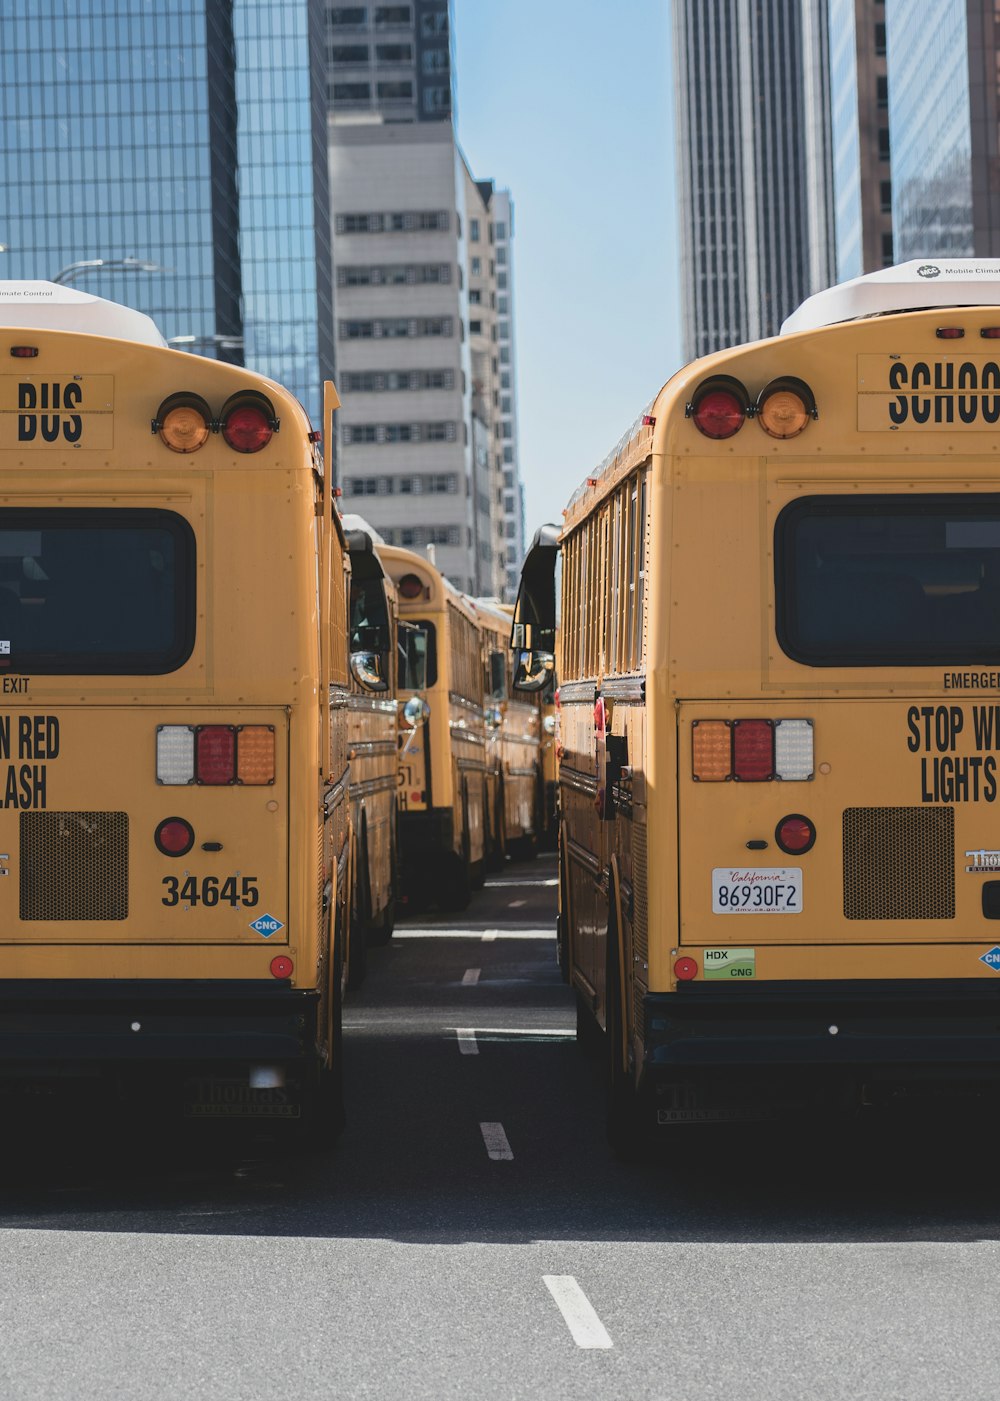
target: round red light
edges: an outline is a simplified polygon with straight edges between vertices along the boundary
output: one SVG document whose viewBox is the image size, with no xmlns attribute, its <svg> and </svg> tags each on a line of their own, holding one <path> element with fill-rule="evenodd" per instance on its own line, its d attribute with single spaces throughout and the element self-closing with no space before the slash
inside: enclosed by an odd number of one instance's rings
<svg viewBox="0 0 1000 1401">
<path fill-rule="evenodd" d="M 172 817 L 162 821 L 157 827 L 154 836 L 155 845 L 162 854 L 173 857 L 179 857 L 187 854 L 194 846 L 194 832 L 190 824 L 180 817 Z"/>
<path fill-rule="evenodd" d="M 398 590 L 401 596 L 409 601 L 418 598 L 423 594 L 423 581 L 413 573 L 404 575 L 399 581 Z"/>
<path fill-rule="evenodd" d="M 683 981 L 688 981 L 692 980 L 697 976 L 698 970 L 698 966 L 696 960 L 690 957 L 685 956 L 677 959 L 674 965 L 674 972 L 677 979 Z"/>
<path fill-rule="evenodd" d="M 816 839 L 816 831 L 810 820 L 800 814 L 791 814 L 780 821 L 775 832 L 777 844 L 784 852 L 795 855 L 803 853 L 811 849 Z"/>
<path fill-rule="evenodd" d="M 734 392 L 727 389 L 711 389 L 697 400 L 692 416 L 697 427 L 704 435 L 716 440 L 731 437 L 742 427 L 746 417 L 745 406 Z"/>
<path fill-rule="evenodd" d="M 292 976 L 294 966 L 292 961 L 288 956 L 280 955 L 273 958 L 270 963 L 270 972 L 275 978 L 282 979 L 287 979 Z"/>
<path fill-rule="evenodd" d="M 254 453 L 266 446 L 273 434 L 272 421 L 261 407 L 254 405 L 243 405 L 235 408 L 227 414 L 222 426 L 222 434 L 226 442 L 235 450 L 242 453 Z"/>
</svg>

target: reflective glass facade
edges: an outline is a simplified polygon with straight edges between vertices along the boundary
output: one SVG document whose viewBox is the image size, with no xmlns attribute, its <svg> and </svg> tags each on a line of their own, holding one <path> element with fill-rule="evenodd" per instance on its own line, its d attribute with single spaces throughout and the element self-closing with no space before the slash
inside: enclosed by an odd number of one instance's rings
<svg viewBox="0 0 1000 1401">
<path fill-rule="evenodd" d="M 167 338 L 221 358 L 244 359 L 249 366 L 288 385 L 318 417 L 320 380 L 332 372 L 332 302 L 329 279 L 329 224 L 322 44 L 324 12 L 315 0 L 6 0 L 2 30 L 3 121 L 0 125 L 0 239 L 9 249 L 0 259 L 3 277 L 52 279 L 75 263 L 103 258 L 111 267 L 73 269 L 64 280 L 152 315 Z M 128 270 L 113 266 L 126 258 L 155 263 L 157 271 Z"/>
<path fill-rule="evenodd" d="M 897 261 L 932 256 L 957 257 L 974 255 L 972 166 L 967 9 L 965 0 L 936 0 L 932 23 L 914 23 L 911 0 L 887 0 L 886 11 L 889 64 L 889 108 L 893 171 L 893 211 Z"/>
<path fill-rule="evenodd" d="M 861 275 L 864 270 L 862 254 L 862 212 L 858 104 L 857 39 L 855 17 L 856 0 L 829 0 L 832 126 L 833 130 L 834 222 L 836 245 L 836 274 L 839 282 Z"/>
</svg>

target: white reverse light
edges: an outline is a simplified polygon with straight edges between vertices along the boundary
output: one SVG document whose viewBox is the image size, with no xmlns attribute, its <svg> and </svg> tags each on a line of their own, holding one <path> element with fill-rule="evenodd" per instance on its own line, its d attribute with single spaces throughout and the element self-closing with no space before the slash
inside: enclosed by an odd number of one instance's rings
<svg viewBox="0 0 1000 1401">
<path fill-rule="evenodd" d="M 787 781 L 804 781 L 812 778 L 814 771 L 814 741 L 812 720 L 777 720 L 774 727 L 775 741 L 775 770 L 777 778 Z"/>
<path fill-rule="evenodd" d="M 194 759 L 195 741 L 194 730 L 189 726 L 160 726 L 157 731 L 156 748 L 156 776 L 159 783 L 166 785 L 186 785 L 194 782 Z"/>
</svg>

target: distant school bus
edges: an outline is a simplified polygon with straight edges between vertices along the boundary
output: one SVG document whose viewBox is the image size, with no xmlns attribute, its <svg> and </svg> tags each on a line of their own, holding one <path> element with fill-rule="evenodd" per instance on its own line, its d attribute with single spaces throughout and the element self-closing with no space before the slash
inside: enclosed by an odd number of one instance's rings
<svg viewBox="0 0 1000 1401">
<path fill-rule="evenodd" d="M 367 968 L 367 944 L 386 944 L 393 934 L 396 900 L 397 680 L 397 604 L 395 587 L 383 568 L 377 536 L 359 516 L 344 516 L 343 521 L 349 547 L 351 568 L 348 613 L 351 683 L 348 705 L 348 756 L 350 763 L 350 794 L 354 845 L 350 961 L 350 986 L 359 986 Z"/>
<path fill-rule="evenodd" d="M 178 1086 L 176 1105 L 195 1117 L 288 1118 L 317 1140 L 334 1138 L 342 1117 L 340 1040 L 349 876 L 346 729 L 348 694 L 344 541 L 332 505 L 330 479 L 304 411 L 284 389 L 243 369 L 167 349 L 149 318 L 59 285 L 7 283 L 0 310 L 0 651 L 0 1009 L 0 1076 L 113 1076 L 138 1090 Z"/>
<path fill-rule="evenodd" d="M 570 503 L 561 533 L 543 532 L 525 564 L 513 640 L 521 646 L 520 684 L 543 685 L 553 661 L 554 572 L 561 557 L 561 958 L 577 994 L 581 1033 L 594 1024 L 607 1032 L 609 1135 L 622 1145 L 651 1125 L 766 1116 L 787 1108 L 904 1102 L 934 1085 L 995 1092 L 1000 1068 L 1000 850 L 996 827 L 1000 741 L 1000 459 L 1000 267 L 940 262 L 891 269 L 810 299 L 775 339 L 717 354 L 680 371 Z"/>
<path fill-rule="evenodd" d="M 505 854 L 517 860 L 533 857 L 538 848 L 543 824 L 544 797 L 541 748 L 541 703 L 539 698 L 512 690 L 513 669 L 509 643 L 512 609 L 494 600 L 477 598 L 474 602 L 483 640 L 485 677 L 486 753 L 487 782 L 488 850 L 501 860 Z"/>
<path fill-rule="evenodd" d="M 379 554 L 397 589 L 401 624 L 415 631 L 401 637 L 401 646 L 419 649 L 423 674 L 417 678 L 401 676 L 399 696 L 403 718 L 399 743 L 398 831 L 402 880 L 409 894 L 417 901 L 432 899 L 449 909 L 460 910 L 469 903 L 472 889 L 481 885 L 485 875 L 488 808 L 485 750 L 482 638 L 474 606 L 425 558 L 397 547 L 380 547 Z M 415 679 L 425 684 L 411 688 L 403 682 Z"/>
</svg>

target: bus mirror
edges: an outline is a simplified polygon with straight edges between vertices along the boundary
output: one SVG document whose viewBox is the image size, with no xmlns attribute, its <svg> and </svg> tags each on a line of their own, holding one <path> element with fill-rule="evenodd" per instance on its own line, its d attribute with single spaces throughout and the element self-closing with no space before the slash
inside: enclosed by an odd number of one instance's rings
<svg viewBox="0 0 1000 1401">
<path fill-rule="evenodd" d="M 547 525 L 537 531 L 522 567 L 520 585 L 513 616 L 510 645 L 513 650 L 539 648 L 554 652 L 557 623 L 558 601 L 557 569 L 560 556 L 558 527 Z"/>
<path fill-rule="evenodd" d="M 415 730 L 418 726 L 426 722 L 430 714 L 430 708 L 426 701 L 420 696 L 413 696 L 408 699 L 403 707 L 403 719 L 410 728 Z"/>
<path fill-rule="evenodd" d="M 513 685 L 515 690 L 527 692 L 537 692 L 543 690 L 553 676 L 555 667 L 555 658 L 552 652 L 538 650 L 532 651 L 523 650 L 519 654 Z"/>
<path fill-rule="evenodd" d="M 370 650 L 359 650 L 351 653 L 350 658 L 351 671 L 359 684 L 369 691 L 385 691 L 389 686 L 385 678 L 380 653 Z"/>
<path fill-rule="evenodd" d="M 497 731 L 501 728 L 503 721 L 503 712 L 498 706 L 491 706 L 486 708 L 484 715 L 485 721 L 487 728 L 493 731 Z"/>
</svg>

